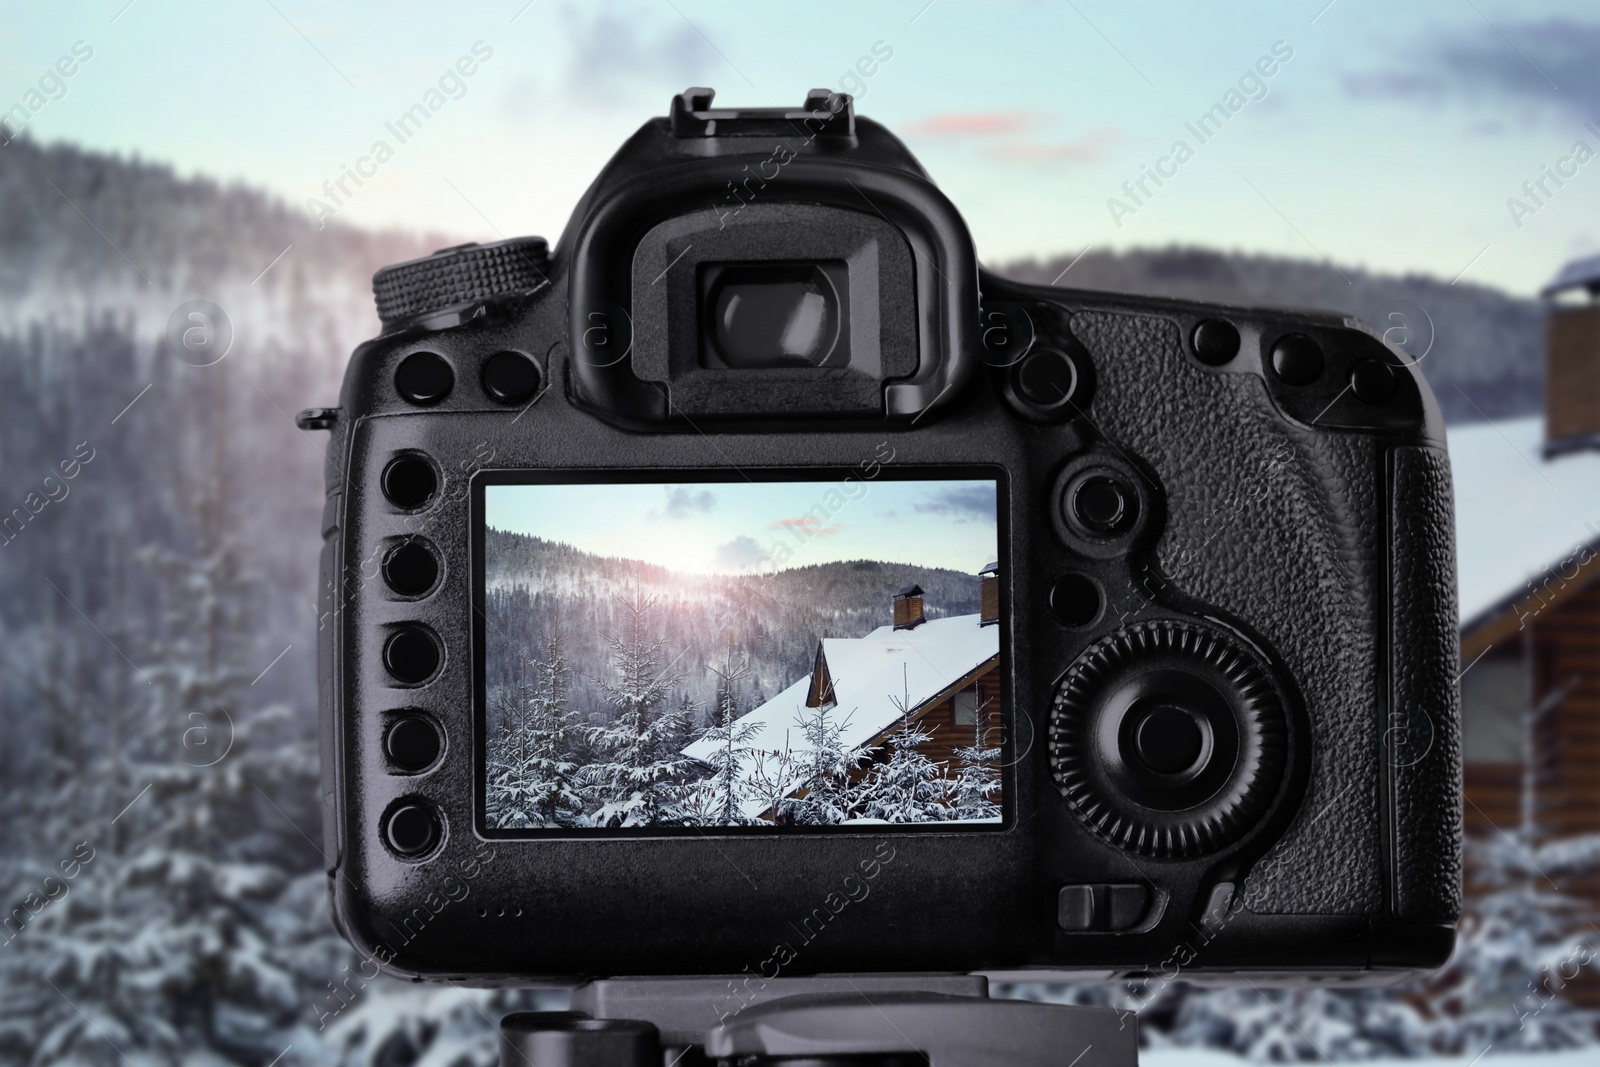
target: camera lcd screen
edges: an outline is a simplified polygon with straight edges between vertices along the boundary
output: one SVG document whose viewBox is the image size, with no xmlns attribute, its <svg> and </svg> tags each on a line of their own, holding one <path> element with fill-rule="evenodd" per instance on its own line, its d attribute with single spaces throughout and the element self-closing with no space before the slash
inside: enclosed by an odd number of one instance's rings
<svg viewBox="0 0 1600 1067">
<path fill-rule="evenodd" d="M 709 472 L 686 481 L 645 480 L 637 470 L 573 479 L 572 473 L 482 474 L 475 490 L 478 586 L 478 799 L 484 831 L 506 835 L 546 832 L 823 832 L 910 827 L 956 830 L 999 826 L 1004 812 L 1006 693 L 1001 587 L 1001 476 L 989 469 L 915 478 L 873 462 L 844 473 Z"/>
</svg>

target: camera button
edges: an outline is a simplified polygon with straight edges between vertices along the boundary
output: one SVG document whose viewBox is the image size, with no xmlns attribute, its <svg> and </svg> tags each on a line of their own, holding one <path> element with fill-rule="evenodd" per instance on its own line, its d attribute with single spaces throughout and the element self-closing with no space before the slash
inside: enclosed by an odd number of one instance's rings
<svg viewBox="0 0 1600 1067">
<path fill-rule="evenodd" d="M 1098 475 L 1083 480 L 1072 490 L 1071 501 L 1074 517 L 1088 530 L 1099 535 L 1112 535 L 1118 533 L 1131 517 L 1134 506 L 1127 488 L 1114 478 Z"/>
<path fill-rule="evenodd" d="M 381 477 L 381 485 L 384 496 L 396 507 L 407 511 L 419 509 L 429 503 L 437 490 L 438 477 L 432 464 L 420 455 L 409 454 L 397 457 L 386 466 Z"/>
<path fill-rule="evenodd" d="M 385 644 L 383 651 L 384 665 L 392 677 L 405 684 L 412 685 L 421 683 L 431 678 L 438 668 L 441 658 L 439 646 L 433 637 L 426 631 L 418 627 L 412 627 L 395 632 Z"/>
<path fill-rule="evenodd" d="M 1147 712 L 1134 731 L 1134 752 L 1138 760 L 1152 772 L 1162 775 L 1175 775 L 1190 770 L 1205 752 L 1205 738 L 1200 726 L 1189 712 L 1173 705 L 1159 704 Z"/>
<path fill-rule="evenodd" d="M 1214 319 L 1200 321 L 1195 327 L 1191 339 L 1193 351 L 1200 361 L 1210 366 L 1219 366 L 1232 360 L 1240 348 L 1240 336 L 1236 327 L 1225 321 Z"/>
<path fill-rule="evenodd" d="M 432 550 L 419 539 L 409 539 L 392 548 L 384 558 L 381 569 L 386 583 L 394 593 L 407 597 L 420 597 L 433 589 L 439 575 L 439 562 Z"/>
<path fill-rule="evenodd" d="M 1077 932 L 1090 930 L 1094 927 L 1095 895 L 1093 885 L 1064 885 L 1058 892 L 1058 925 L 1064 930 Z"/>
<path fill-rule="evenodd" d="M 1290 385 L 1300 386 L 1309 384 L 1317 379 L 1323 371 L 1324 361 L 1321 349 L 1313 339 L 1303 334 L 1288 334 L 1278 340 L 1272 349 L 1271 358 L 1273 370 L 1279 379 Z"/>
<path fill-rule="evenodd" d="M 1151 893 L 1149 885 L 1134 883 L 1130 884 L 1103 884 L 1063 885 L 1058 892 L 1057 923 L 1062 930 L 1072 932 L 1117 932 L 1135 928 L 1145 920 L 1150 910 Z"/>
<path fill-rule="evenodd" d="M 424 351 L 411 354 L 402 360 L 395 374 L 396 389 L 404 399 L 419 405 L 433 405 L 444 399 L 453 387 L 454 375 L 450 366 L 439 354 Z"/>
<path fill-rule="evenodd" d="M 1080 573 L 1073 572 L 1062 575 L 1051 587 L 1048 600 L 1052 613 L 1061 625 L 1071 628 L 1079 628 L 1091 624 L 1100 614 L 1102 602 L 1100 590 L 1092 579 Z"/>
<path fill-rule="evenodd" d="M 540 384 L 540 373 L 536 364 L 524 354 L 513 351 L 502 351 L 490 357 L 484 364 L 481 380 L 484 391 L 492 399 L 505 405 L 516 405 L 524 403 L 534 396 Z"/>
<path fill-rule="evenodd" d="M 1385 403 L 1393 393 L 1395 382 L 1395 376 L 1392 367 L 1378 359 L 1368 358 L 1356 364 L 1351 373 L 1350 387 L 1355 396 L 1364 403 L 1376 405 Z"/>
<path fill-rule="evenodd" d="M 1017 371 L 1016 388 L 1024 400 L 1040 407 L 1056 407 L 1070 400 L 1075 390 L 1078 378 L 1076 365 L 1066 353 L 1053 349 L 1039 349 L 1029 354 L 1021 363 Z"/>
<path fill-rule="evenodd" d="M 402 804 L 389 813 L 384 828 L 384 834 L 387 842 L 394 851 L 404 857 L 413 858 L 421 856 L 432 850 L 442 836 L 439 818 L 432 806 L 419 801 L 409 801 Z"/>
<path fill-rule="evenodd" d="M 384 742 L 385 752 L 392 764 L 401 771 L 415 773 L 427 769 L 436 761 L 442 748 L 442 739 L 436 726 L 428 720 L 416 715 L 408 715 L 393 723 L 388 730 Z"/>
<path fill-rule="evenodd" d="M 1115 931 L 1127 930 L 1140 924 L 1148 911 L 1150 895 L 1149 886 L 1142 884 L 1115 884 L 1107 886 L 1107 929 Z"/>
</svg>

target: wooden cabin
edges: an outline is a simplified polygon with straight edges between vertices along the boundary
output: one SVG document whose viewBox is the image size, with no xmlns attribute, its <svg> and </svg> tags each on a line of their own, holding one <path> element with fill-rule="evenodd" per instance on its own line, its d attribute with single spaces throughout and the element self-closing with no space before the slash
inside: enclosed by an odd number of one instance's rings
<svg viewBox="0 0 1600 1067">
<path fill-rule="evenodd" d="M 768 754 L 804 749 L 805 722 L 819 711 L 837 716 L 843 744 L 871 761 L 889 757 L 889 737 L 909 718 L 931 735 L 919 750 L 935 761 L 955 765 L 959 750 L 979 742 L 998 747 L 1003 723 L 1000 669 L 998 565 L 990 562 L 979 574 L 979 614 L 930 619 L 925 614 L 924 591 L 915 584 L 895 592 L 890 605 L 890 622 L 859 638 L 820 638 L 810 672 L 738 720 L 760 726 L 754 744 Z M 710 743 L 698 741 L 684 749 L 686 755 L 705 762 L 713 754 Z M 858 781 L 871 769 L 868 761 L 852 775 Z"/>
</svg>

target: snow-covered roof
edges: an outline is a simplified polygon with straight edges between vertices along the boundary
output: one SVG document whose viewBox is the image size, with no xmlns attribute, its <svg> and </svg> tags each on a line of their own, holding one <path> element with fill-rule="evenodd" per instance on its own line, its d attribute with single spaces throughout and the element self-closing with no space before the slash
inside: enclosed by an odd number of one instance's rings
<svg viewBox="0 0 1600 1067">
<path fill-rule="evenodd" d="M 841 741 L 846 748 L 859 748 L 893 727 L 902 714 L 896 700 L 915 711 L 999 655 L 999 626 L 982 626 L 980 614 L 933 619 L 908 630 L 885 625 L 860 638 L 825 638 L 821 647 L 837 705 L 828 714 L 842 729 Z M 761 728 L 748 742 L 750 747 L 768 752 L 789 752 L 797 756 L 808 749 L 802 724 L 815 711 L 804 706 L 812 678 L 809 673 L 739 719 L 740 724 L 758 724 Z M 684 748 L 685 756 L 709 762 L 718 743 L 702 739 Z M 756 755 L 744 760 L 743 777 L 756 770 Z M 765 805 L 748 801 L 747 815 L 758 815 Z"/>
<path fill-rule="evenodd" d="M 1600 539 L 1600 451 L 1575 452 L 1547 460 L 1542 458 L 1543 426 L 1540 417 L 1448 427 L 1447 436 L 1454 482 L 1461 622 L 1471 625 L 1485 612 L 1527 592 L 1527 580 L 1561 567 L 1583 547 Z"/>
<path fill-rule="evenodd" d="M 1565 290 L 1582 286 L 1586 287 L 1600 283 L 1600 256 L 1592 256 L 1568 262 L 1541 291 L 1541 296 L 1548 298 Z"/>
</svg>

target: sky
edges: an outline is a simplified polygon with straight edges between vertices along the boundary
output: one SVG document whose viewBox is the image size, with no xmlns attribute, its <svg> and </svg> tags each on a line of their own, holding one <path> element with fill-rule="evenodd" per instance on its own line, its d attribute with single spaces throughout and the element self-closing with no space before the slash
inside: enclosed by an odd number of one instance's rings
<svg viewBox="0 0 1600 1067">
<path fill-rule="evenodd" d="M 861 559 L 949 569 L 974 574 L 997 557 L 995 483 L 981 480 L 878 480 L 669 484 L 545 485 L 492 485 L 485 487 L 485 522 L 492 528 L 563 542 L 594 554 L 640 560 L 685 573 L 741 573 Z"/>
<path fill-rule="evenodd" d="M 629 0 L 612 4 L 517 0 L 441 5 L 248 0 L 225 4 L 145 0 L 44 4 L 3 1 L 0 5 L 0 109 L 22 103 L 45 80 L 28 132 L 263 187 L 302 209 L 370 149 L 388 123 L 447 78 L 448 102 L 334 213 L 339 220 L 488 239 L 532 232 L 555 238 L 587 182 L 627 135 L 690 84 L 716 87 L 719 105 L 798 105 L 809 86 L 854 90 L 860 111 L 899 132 L 967 218 L 985 263 L 1182 243 L 1316 259 L 1386 272 L 1419 272 L 1533 293 L 1569 258 L 1600 251 L 1600 163 L 1572 156 L 1577 141 L 1600 153 L 1600 70 L 1600 11 L 1591 2 L 1308 0 L 1222 4 L 1093 1 L 968 3 L 952 0 L 752 5 L 694 0 Z M 1228 118 L 1203 142 L 1185 126 L 1220 102 Z M 79 41 L 93 53 L 67 78 L 50 74 Z M 474 73 L 450 74 L 463 56 Z M 1543 168 L 1567 172 L 1558 186 Z"/>
</svg>

